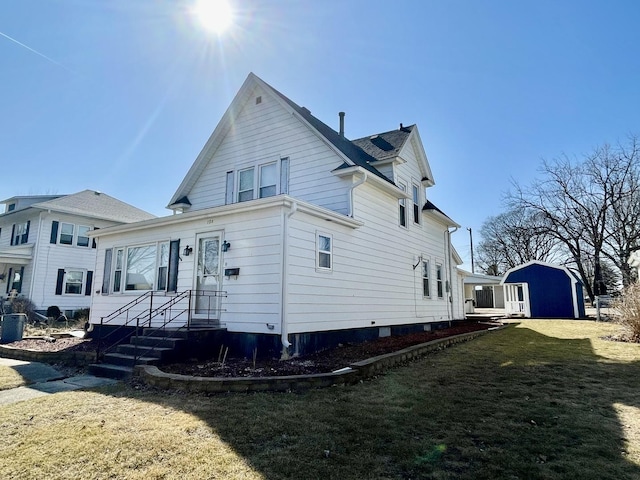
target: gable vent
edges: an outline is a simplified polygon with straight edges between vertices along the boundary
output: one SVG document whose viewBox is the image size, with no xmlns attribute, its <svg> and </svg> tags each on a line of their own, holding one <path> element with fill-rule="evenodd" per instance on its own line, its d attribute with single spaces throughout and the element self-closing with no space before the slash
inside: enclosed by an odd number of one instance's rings
<svg viewBox="0 0 640 480">
<path fill-rule="evenodd" d="M 262 100 L 262 97 L 261 96 L 257 96 L 255 100 L 255 103 L 256 105 L 261 104 Z"/>
</svg>

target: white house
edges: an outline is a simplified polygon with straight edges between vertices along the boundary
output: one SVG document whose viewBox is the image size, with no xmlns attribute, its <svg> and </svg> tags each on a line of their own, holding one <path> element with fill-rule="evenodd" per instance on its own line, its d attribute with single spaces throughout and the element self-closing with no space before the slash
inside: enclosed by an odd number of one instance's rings
<svg viewBox="0 0 640 480">
<path fill-rule="evenodd" d="M 219 325 L 258 344 L 282 345 L 284 355 L 303 352 L 340 341 L 428 329 L 438 323 L 464 318 L 462 278 L 455 267 L 462 262 L 451 245 L 450 235 L 459 226 L 427 199 L 426 192 L 435 182 L 416 125 L 349 141 L 344 135 L 344 113 L 338 133 L 254 75 L 250 74 L 168 204 L 175 215 L 97 230 L 90 235 L 98 241 L 98 267 L 91 312 L 91 323 L 100 324 L 171 326 Z"/>
<path fill-rule="evenodd" d="M 35 305 L 36 309 L 43 312 L 53 304 L 69 314 L 78 309 L 90 308 L 91 288 L 96 259 L 95 241 L 89 238 L 88 232 L 95 229 L 153 218 L 153 216 L 103 193 L 86 190 L 70 195 L 51 195 L 17 196 L 0 202 L 4 205 L 4 213 L 0 214 L 0 292 L 6 296 L 20 295 L 29 298 Z"/>
</svg>

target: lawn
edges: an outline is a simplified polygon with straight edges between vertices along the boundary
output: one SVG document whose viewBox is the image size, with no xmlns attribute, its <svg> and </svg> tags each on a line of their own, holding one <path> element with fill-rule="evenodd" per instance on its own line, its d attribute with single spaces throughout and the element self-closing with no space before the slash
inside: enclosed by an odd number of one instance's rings
<svg viewBox="0 0 640 480">
<path fill-rule="evenodd" d="M 101 478 L 340 479 L 632 479 L 640 477 L 640 345 L 611 342 L 598 338 L 617 329 L 614 325 L 583 321 L 526 321 L 426 357 L 358 385 L 295 393 L 206 396 L 151 391 L 123 385 L 97 391 L 61 393 L 0 408 L 0 478 Z"/>
</svg>

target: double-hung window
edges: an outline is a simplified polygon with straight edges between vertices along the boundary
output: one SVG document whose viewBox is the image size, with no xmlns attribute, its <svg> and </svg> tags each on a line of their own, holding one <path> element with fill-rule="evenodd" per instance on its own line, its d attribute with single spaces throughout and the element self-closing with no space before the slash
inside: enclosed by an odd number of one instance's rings
<svg viewBox="0 0 640 480">
<path fill-rule="evenodd" d="M 63 290 L 65 294 L 69 294 L 82 295 L 83 291 L 84 277 L 84 271 L 80 270 L 66 270 L 64 278 L 65 281 Z"/>
<path fill-rule="evenodd" d="M 115 258 L 114 279 L 113 284 L 113 292 L 120 292 L 122 283 L 122 277 L 124 258 L 124 249 L 120 248 L 116 249 Z"/>
<path fill-rule="evenodd" d="M 420 191 L 419 186 L 414 183 L 412 186 L 413 213 L 413 220 L 415 224 L 420 224 Z"/>
<path fill-rule="evenodd" d="M 440 299 L 444 297 L 443 280 L 443 269 L 442 265 L 438 264 L 436 264 L 436 277 L 437 297 L 440 298 Z"/>
<path fill-rule="evenodd" d="M 321 270 L 332 270 L 333 245 L 332 236 L 327 234 L 317 233 L 317 268 Z"/>
<path fill-rule="evenodd" d="M 27 222 L 16 224 L 14 224 L 13 229 L 13 234 L 11 240 L 11 245 L 19 245 L 24 244 L 28 242 L 29 224 L 31 222 L 27 221 Z"/>
<path fill-rule="evenodd" d="M 431 296 L 430 289 L 430 265 L 428 260 L 422 260 L 422 273 L 423 293 L 423 297 L 428 298 Z"/>
<path fill-rule="evenodd" d="M 400 226 L 405 227 L 407 226 L 407 221 L 406 202 L 406 198 L 402 197 L 399 201 L 399 222 Z M 407 186 L 403 183 L 398 182 L 398 186 L 403 192 L 407 192 Z"/>
<path fill-rule="evenodd" d="M 264 165 L 259 166 L 260 171 L 259 176 L 259 198 L 263 198 L 276 195 L 277 171 L 277 165 L 276 162 Z"/>
<path fill-rule="evenodd" d="M 167 279 L 169 260 L 169 242 L 159 244 L 158 261 L 157 290 L 163 291 L 167 290 Z"/>
<path fill-rule="evenodd" d="M 91 228 L 86 226 L 79 225 L 77 230 L 76 245 L 82 247 L 89 247 L 90 244 L 88 234 Z"/>
<path fill-rule="evenodd" d="M 239 171 L 238 202 L 248 201 L 254 199 L 254 167 Z"/>
<path fill-rule="evenodd" d="M 73 245 L 73 242 L 75 226 L 74 224 L 66 223 L 60 223 L 60 234 L 59 243 L 65 245 Z"/>
</svg>

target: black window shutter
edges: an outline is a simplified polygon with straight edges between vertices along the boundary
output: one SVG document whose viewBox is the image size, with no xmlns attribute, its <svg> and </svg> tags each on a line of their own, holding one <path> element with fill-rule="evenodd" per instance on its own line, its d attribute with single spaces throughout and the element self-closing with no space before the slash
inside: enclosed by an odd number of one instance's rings
<svg viewBox="0 0 640 480">
<path fill-rule="evenodd" d="M 6 292 L 8 294 L 10 292 L 11 288 L 13 272 L 13 270 L 14 269 L 10 268 L 8 274 Z"/>
<path fill-rule="evenodd" d="M 22 266 L 20 270 L 20 279 L 18 285 L 14 287 L 16 289 L 17 293 L 21 293 L 21 289 L 23 281 L 24 271 L 24 266 Z"/>
<path fill-rule="evenodd" d="M 57 274 L 57 278 L 55 294 L 58 295 L 62 295 L 62 292 L 64 277 L 65 272 L 64 269 L 58 269 Z"/>
<path fill-rule="evenodd" d="M 101 292 L 104 295 L 108 295 L 110 288 L 110 281 L 112 260 L 112 256 L 113 250 L 111 249 L 106 249 L 105 252 L 104 271 Z"/>
<path fill-rule="evenodd" d="M 27 221 L 26 225 L 26 229 L 24 234 L 22 235 L 20 243 L 23 244 L 27 243 L 28 242 L 28 238 L 30 226 L 30 221 Z"/>
<path fill-rule="evenodd" d="M 172 292 L 177 292 L 178 271 L 179 259 L 180 243 L 179 239 L 170 242 L 169 260 L 168 271 L 168 278 L 167 291 Z"/>
<path fill-rule="evenodd" d="M 93 238 L 92 241 L 92 247 L 93 249 L 97 248 L 97 243 L 95 238 Z M 94 227 L 94 230 L 99 230 L 99 227 Z"/>
<path fill-rule="evenodd" d="M 14 223 L 12 227 L 12 232 L 10 241 L 10 245 L 14 245 L 14 241 L 15 229 L 16 225 Z"/>
<path fill-rule="evenodd" d="M 51 233 L 50 238 L 50 242 L 51 244 L 55 244 L 57 243 L 58 231 L 59 222 L 57 221 L 52 221 Z"/>
<path fill-rule="evenodd" d="M 85 288 L 85 295 L 90 297 L 91 293 L 92 284 L 93 276 L 93 271 L 87 271 L 86 283 Z"/>
</svg>

